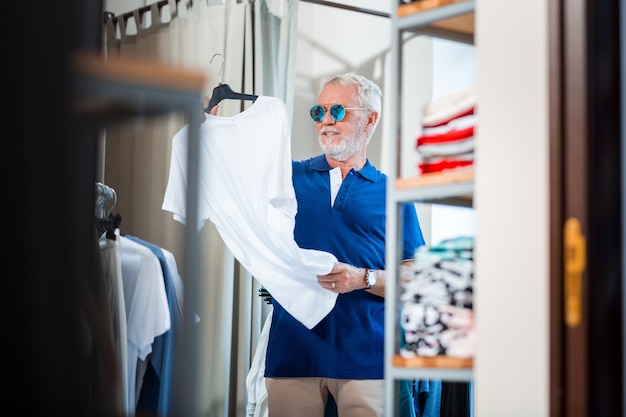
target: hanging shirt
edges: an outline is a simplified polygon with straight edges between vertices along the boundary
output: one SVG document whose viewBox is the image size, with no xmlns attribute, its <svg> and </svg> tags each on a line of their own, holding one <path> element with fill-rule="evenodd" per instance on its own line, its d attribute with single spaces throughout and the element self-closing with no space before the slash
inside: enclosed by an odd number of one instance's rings
<svg viewBox="0 0 626 417">
<path fill-rule="evenodd" d="M 176 285 L 175 280 L 180 277 L 176 271 L 170 269 L 170 265 L 165 254 L 165 250 L 136 236 L 126 235 L 127 238 L 147 248 L 157 257 L 163 273 L 164 285 L 169 308 L 171 325 L 169 330 L 155 338 L 152 344 L 152 354 L 150 358 L 150 362 L 154 369 L 157 377 L 155 384 L 159 386 L 158 399 L 150 398 L 150 401 L 154 400 L 149 410 L 156 409 L 159 417 L 164 417 L 170 413 L 172 389 L 170 389 L 174 374 L 173 363 L 175 352 L 177 334 L 182 331 L 183 319 L 179 305 L 182 295 L 175 293 L 181 289 L 181 285 Z"/>
<path fill-rule="evenodd" d="M 337 293 L 322 288 L 317 281 L 317 275 L 327 275 L 338 260 L 334 255 L 320 250 L 300 249 L 294 239 L 295 216 L 298 210 L 292 179 L 290 133 L 286 106 L 280 99 L 260 95 L 251 106 L 239 114 L 228 117 L 208 115 L 200 127 L 200 155 L 198 225 L 202 226 L 207 219 L 214 223 L 225 244 L 247 271 L 251 273 L 291 315 L 308 328 L 312 328 L 330 312 L 335 304 Z M 170 171 L 162 209 L 173 213 L 174 218 L 184 224 L 186 211 L 187 153 L 188 124 L 173 137 Z"/>
<path fill-rule="evenodd" d="M 264 375 L 265 369 L 265 361 L 267 346 L 269 335 L 269 328 L 271 324 L 273 310 L 271 310 L 265 320 L 254 355 L 249 371 L 246 377 L 246 397 L 247 401 L 246 406 L 246 417 L 259 417 L 267 415 L 267 392 Z"/>
<path fill-rule="evenodd" d="M 170 312 L 164 282 L 164 278 L 161 266 L 157 257 L 146 247 L 125 236 L 119 236 L 120 246 L 123 288 L 125 302 L 127 323 L 127 347 L 128 409 L 134 411 L 129 415 L 134 415 L 139 395 L 137 391 L 137 374 L 138 360 L 145 361 L 152 350 L 152 345 L 156 338 L 170 329 L 171 325 Z"/>
<path fill-rule="evenodd" d="M 129 408 L 128 400 L 127 359 L 127 340 L 126 313 L 123 286 L 121 261 L 120 246 L 120 230 L 116 228 L 112 239 L 104 232 L 99 239 L 99 245 L 105 280 L 105 282 L 108 286 L 108 291 L 113 323 L 115 348 L 117 353 L 119 377 L 121 395 L 127 414 L 132 414 L 134 408 Z"/>
</svg>

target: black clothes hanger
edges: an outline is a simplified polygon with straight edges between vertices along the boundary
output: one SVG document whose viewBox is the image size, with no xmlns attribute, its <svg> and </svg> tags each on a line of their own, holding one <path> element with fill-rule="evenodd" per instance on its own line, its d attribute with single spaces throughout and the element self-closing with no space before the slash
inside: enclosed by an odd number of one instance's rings
<svg viewBox="0 0 626 417">
<path fill-rule="evenodd" d="M 218 86 L 214 88 L 210 100 L 208 107 L 204 109 L 206 113 L 209 113 L 211 109 L 225 99 L 240 100 L 255 100 L 259 97 L 256 95 L 234 92 L 228 84 L 221 84 L 221 74 L 223 69 L 224 63 L 223 57 L 219 54 L 214 54 L 210 62 L 212 62 L 215 57 L 219 55 L 222 59 L 222 64 L 219 71 L 218 76 Z"/>
<path fill-rule="evenodd" d="M 111 240 L 116 240 L 115 230 L 120 227 L 121 222 L 122 218 L 120 214 L 109 214 L 108 218 L 98 218 L 96 226 L 97 228 L 98 236 L 100 236 L 104 233 L 106 233 L 106 237 Z"/>
<path fill-rule="evenodd" d="M 238 93 L 232 90 L 228 84 L 220 84 L 213 89 L 213 93 L 210 100 L 209 105 L 205 110 L 208 113 L 215 105 L 219 104 L 222 100 L 226 99 L 243 100 L 256 100 L 259 96 L 248 94 L 242 93 Z"/>
<path fill-rule="evenodd" d="M 264 287 L 262 287 L 258 289 L 258 295 L 263 298 L 263 299 L 266 303 L 267 304 L 272 304 L 273 297 L 272 296 Z"/>
</svg>

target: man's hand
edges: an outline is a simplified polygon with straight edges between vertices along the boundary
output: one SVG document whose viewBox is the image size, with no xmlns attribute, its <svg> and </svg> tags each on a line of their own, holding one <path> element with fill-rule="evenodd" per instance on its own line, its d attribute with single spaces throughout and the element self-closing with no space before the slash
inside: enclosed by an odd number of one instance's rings
<svg viewBox="0 0 626 417">
<path fill-rule="evenodd" d="M 319 285 L 329 290 L 340 293 L 347 293 L 359 289 L 364 289 L 366 285 L 365 278 L 366 269 L 353 266 L 339 261 L 333 268 L 329 274 L 325 275 L 321 275 L 317 277 Z"/>
</svg>

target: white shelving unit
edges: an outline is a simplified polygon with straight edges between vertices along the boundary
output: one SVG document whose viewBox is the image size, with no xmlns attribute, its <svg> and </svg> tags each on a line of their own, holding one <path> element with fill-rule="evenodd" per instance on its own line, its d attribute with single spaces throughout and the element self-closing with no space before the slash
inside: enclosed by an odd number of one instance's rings
<svg viewBox="0 0 626 417">
<path fill-rule="evenodd" d="M 400 213 L 402 204 L 408 202 L 435 203 L 469 207 L 473 206 L 474 173 L 472 169 L 422 175 L 410 178 L 401 177 L 400 155 L 402 131 L 401 109 L 403 93 L 402 80 L 404 75 L 402 70 L 403 40 L 406 33 L 411 32 L 466 43 L 473 44 L 475 0 L 422 0 L 411 3 L 400 5 L 392 15 L 391 64 L 393 73 L 391 90 L 394 97 L 391 104 L 390 123 L 395 129 L 396 146 L 391 147 L 389 166 L 395 167 L 395 178 L 390 178 L 387 193 L 387 209 L 388 223 L 386 253 L 386 266 L 389 278 L 386 283 L 385 368 L 387 416 L 394 417 L 398 415 L 399 382 L 404 380 L 423 379 L 436 379 L 450 381 L 466 382 L 472 380 L 473 360 L 448 357 L 420 357 L 406 358 L 399 355 L 401 336 L 399 301 L 400 294 L 398 268 L 400 262 L 402 235 Z"/>
</svg>

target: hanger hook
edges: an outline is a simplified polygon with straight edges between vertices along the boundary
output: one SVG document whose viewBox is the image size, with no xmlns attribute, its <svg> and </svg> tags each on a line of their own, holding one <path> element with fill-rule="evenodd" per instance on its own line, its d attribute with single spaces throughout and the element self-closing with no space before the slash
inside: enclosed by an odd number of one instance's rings
<svg viewBox="0 0 626 417">
<path fill-rule="evenodd" d="M 222 61 L 218 74 L 218 84 L 221 84 L 221 76 L 224 66 L 224 58 L 221 53 L 217 53 L 213 55 L 210 61 L 211 64 L 213 60 L 216 56 L 221 56 L 219 57 L 223 60 Z"/>
<path fill-rule="evenodd" d="M 113 188 L 109 187 L 109 193 L 110 193 L 109 197 L 109 201 L 107 201 L 107 205 L 112 199 L 112 203 L 107 212 L 107 217 L 109 217 L 110 216 L 113 209 L 116 205 L 117 201 L 117 196 L 116 192 Z"/>
</svg>

